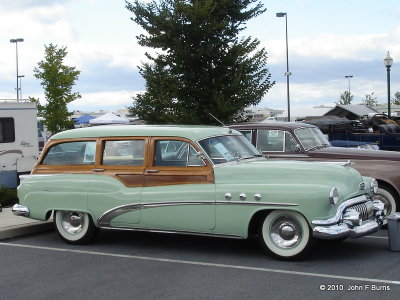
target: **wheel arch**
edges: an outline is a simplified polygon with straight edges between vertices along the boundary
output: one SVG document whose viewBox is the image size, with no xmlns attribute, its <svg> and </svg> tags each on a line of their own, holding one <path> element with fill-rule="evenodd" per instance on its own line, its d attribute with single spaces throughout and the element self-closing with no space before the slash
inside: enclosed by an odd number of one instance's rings
<svg viewBox="0 0 400 300">
<path fill-rule="evenodd" d="M 258 230 L 259 226 L 266 216 L 273 211 L 278 210 L 285 210 L 292 211 L 296 212 L 300 214 L 304 217 L 308 224 L 310 229 L 312 229 L 310 225 L 310 223 L 306 216 L 300 211 L 295 209 L 282 208 L 276 207 L 278 208 L 269 208 L 261 209 L 255 212 L 252 216 L 249 223 L 248 230 L 248 237 L 253 237 L 257 235 L 258 235 Z"/>
</svg>

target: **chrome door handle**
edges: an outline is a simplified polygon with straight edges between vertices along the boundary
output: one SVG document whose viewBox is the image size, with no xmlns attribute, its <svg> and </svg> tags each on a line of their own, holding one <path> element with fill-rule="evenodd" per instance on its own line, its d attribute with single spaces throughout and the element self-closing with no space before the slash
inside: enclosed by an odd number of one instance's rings
<svg viewBox="0 0 400 300">
<path fill-rule="evenodd" d="M 101 172 L 105 171 L 105 169 L 93 169 L 94 172 Z"/>
<path fill-rule="evenodd" d="M 158 170 L 146 170 L 146 173 L 157 173 L 160 171 Z"/>
</svg>

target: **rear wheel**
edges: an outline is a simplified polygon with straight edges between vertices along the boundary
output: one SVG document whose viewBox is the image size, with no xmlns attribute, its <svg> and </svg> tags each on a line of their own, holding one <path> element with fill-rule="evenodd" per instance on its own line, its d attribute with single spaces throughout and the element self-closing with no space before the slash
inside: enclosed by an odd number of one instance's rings
<svg viewBox="0 0 400 300">
<path fill-rule="evenodd" d="M 72 244 L 84 244 L 89 242 L 96 236 L 97 230 L 90 215 L 84 212 L 74 211 L 56 211 L 54 216 L 56 230 L 61 239 L 67 243 Z"/>
<path fill-rule="evenodd" d="M 304 217 L 299 213 L 294 211 L 276 210 L 269 213 L 261 223 L 259 235 L 261 242 L 264 248 L 276 257 L 280 259 L 286 259 L 290 260 L 299 258 L 303 256 L 312 248 L 313 240 L 308 223 Z"/>
</svg>

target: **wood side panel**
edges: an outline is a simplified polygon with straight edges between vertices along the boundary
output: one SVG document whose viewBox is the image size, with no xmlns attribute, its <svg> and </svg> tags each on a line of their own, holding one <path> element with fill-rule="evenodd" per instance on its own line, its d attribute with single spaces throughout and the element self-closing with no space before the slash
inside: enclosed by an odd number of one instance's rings
<svg viewBox="0 0 400 300">
<path fill-rule="evenodd" d="M 141 187 L 171 185 L 188 184 L 199 184 L 214 183 L 214 177 L 213 168 L 208 161 L 205 166 L 195 167 L 169 167 L 153 166 L 155 140 L 178 140 L 188 142 L 198 151 L 200 151 L 198 147 L 191 141 L 184 138 L 176 137 L 105 137 L 101 138 L 82 138 L 74 139 L 52 140 L 48 142 L 31 174 L 93 174 L 113 177 L 118 180 L 127 187 Z M 80 142 L 83 141 L 96 141 L 96 155 L 94 164 L 76 165 L 47 165 L 41 164 L 49 149 L 57 144 L 69 142 Z M 110 140 L 134 140 L 136 139 L 145 140 L 144 166 L 124 166 L 102 165 L 102 154 L 104 149 L 105 141 Z M 156 173 L 147 173 L 146 170 L 156 170 Z"/>
</svg>

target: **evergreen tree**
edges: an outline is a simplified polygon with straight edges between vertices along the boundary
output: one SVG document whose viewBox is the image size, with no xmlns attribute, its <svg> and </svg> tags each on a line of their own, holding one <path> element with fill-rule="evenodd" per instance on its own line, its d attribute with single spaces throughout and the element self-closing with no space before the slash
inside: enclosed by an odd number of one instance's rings
<svg viewBox="0 0 400 300">
<path fill-rule="evenodd" d="M 137 37 L 139 45 L 157 49 L 157 55 L 146 54 L 149 61 L 138 68 L 146 81 L 146 92 L 135 96 L 130 112 L 148 123 L 217 124 L 209 114 L 210 112 L 223 122 L 228 123 L 235 121 L 246 107 L 258 104 L 275 82 L 270 82 L 269 70 L 266 66 L 267 54 L 264 48 L 257 50 L 260 44 L 259 40 L 248 37 L 239 38 L 238 34 L 245 29 L 244 23 L 264 12 L 263 5 L 255 0 L 163 0 L 144 3 L 137 0 L 131 3 L 126 0 L 126 6 L 135 16 L 131 18 L 148 33 Z"/>
<path fill-rule="evenodd" d="M 50 44 L 49 46 L 45 46 L 45 59 L 39 62 L 37 67 L 34 70 L 34 76 L 42 81 L 41 84 L 44 89 L 45 97 L 47 102 L 44 106 L 40 104 L 39 99 L 31 98 L 31 101 L 37 102 L 38 111 L 40 116 L 45 117 L 43 122 L 53 134 L 73 127 L 73 122 L 69 118 L 70 114 L 67 108 L 67 104 L 82 97 L 79 93 L 72 93 L 72 89 L 80 73 L 75 67 L 71 67 L 64 65 L 64 60 L 68 52 L 65 47 L 58 48 L 57 45 Z"/>
</svg>

